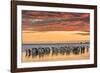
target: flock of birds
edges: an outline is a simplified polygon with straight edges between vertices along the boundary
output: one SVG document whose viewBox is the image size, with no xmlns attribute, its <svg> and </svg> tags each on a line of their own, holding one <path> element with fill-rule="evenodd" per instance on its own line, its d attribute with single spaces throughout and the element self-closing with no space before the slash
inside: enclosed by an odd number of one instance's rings
<svg viewBox="0 0 100 73">
<path fill-rule="evenodd" d="M 48 57 L 51 53 L 52 56 L 57 55 L 55 56 L 60 55 L 67 55 L 74 54 L 75 55 L 84 54 L 85 52 L 89 52 L 89 45 L 84 45 L 80 44 L 82 45 L 70 45 L 58 46 L 54 47 L 56 46 L 46 47 L 35 47 L 27 49 L 25 49 L 25 56 L 27 57 L 31 57 L 32 55 L 32 59 L 33 58 L 37 56 L 40 58 L 46 56 L 47 55 Z"/>
</svg>

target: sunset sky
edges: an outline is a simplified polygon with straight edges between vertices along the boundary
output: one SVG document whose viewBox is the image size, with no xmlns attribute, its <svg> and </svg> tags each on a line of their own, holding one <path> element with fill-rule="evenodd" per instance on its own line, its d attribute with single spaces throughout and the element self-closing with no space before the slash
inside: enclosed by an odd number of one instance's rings
<svg viewBox="0 0 100 73">
<path fill-rule="evenodd" d="M 33 11 L 23 10 L 22 13 L 22 33 L 23 31 L 22 35 L 23 43 L 36 43 L 36 42 L 38 43 L 43 42 L 41 43 L 45 42 L 47 43 L 48 42 L 61 42 L 72 41 L 76 41 L 89 40 L 90 36 L 89 37 L 90 21 L 90 17 L 89 13 L 79 13 L 63 12 L 55 12 L 39 11 Z"/>
<path fill-rule="evenodd" d="M 89 25 L 90 27 L 89 22 L 90 19 L 88 18 L 90 17 L 89 13 L 79 13 L 63 12 L 55 12 L 39 11 L 33 11 L 23 10 L 22 13 L 22 24 L 23 30 L 32 31 L 89 31 Z"/>
</svg>

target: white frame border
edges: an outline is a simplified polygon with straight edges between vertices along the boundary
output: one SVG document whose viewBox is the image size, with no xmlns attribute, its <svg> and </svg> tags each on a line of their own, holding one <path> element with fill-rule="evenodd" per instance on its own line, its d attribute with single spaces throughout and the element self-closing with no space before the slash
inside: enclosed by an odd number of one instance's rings
<svg viewBox="0 0 100 73">
<path fill-rule="evenodd" d="M 42 7 L 38 6 L 29 6 L 17 5 L 17 68 L 26 68 L 35 67 L 39 67 L 54 66 L 69 65 L 77 65 L 90 64 L 94 64 L 94 10 L 92 9 L 81 9 L 77 8 L 79 9 L 75 8 L 67 8 L 53 7 L 46 7 L 40 6 Z M 51 11 L 56 12 L 54 11 L 59 12 L 71 12 L 86 13 L 90 13 L 90 41 L 91 39 L 90 44 L 90 49 L 91 47 L 90 52 L 90 60 L 81 60 L 67 61 L 60 61 L 52 62 L 54 61 L 48 62 L 33 62 L 35 63 L 32 62 L 28 63 L 30 62 L 26 63 L 22 63 L 21 60 L 21 43 L 22 45 L 21 37 L 21 33 L 22 19 L 21 18 L 22 14 L 21 11 L 24 10 L 28 10 L 43 11 Z"/>
</svg>

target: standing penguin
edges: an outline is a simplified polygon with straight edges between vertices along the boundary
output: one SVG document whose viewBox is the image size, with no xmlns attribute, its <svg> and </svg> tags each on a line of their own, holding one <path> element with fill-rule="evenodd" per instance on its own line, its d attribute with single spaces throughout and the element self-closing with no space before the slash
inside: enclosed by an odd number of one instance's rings
<svg viewBox="0 0 100 73">
<path fill-rule="evenodd" d="M 89 46 L 86 47 L 87 51 L 88 53 L 89 51 Z"/>
<path fill-rule="evenodd" d="M 85 47 L 83 45 L 81 48 L 81 54 L 84 54 L 85 52 Z"/>
<path fill-rule="evenodd" d="M 25 53 L 26 55 L 24 56 L 28 56 L 28 51 L 29 50 L 25 49 Z"/>
<path fill-rule="evenodd" d="M 31 49 L 28 49 L 28 57 L 32 56 L 31 55 Z"/>
</svg>

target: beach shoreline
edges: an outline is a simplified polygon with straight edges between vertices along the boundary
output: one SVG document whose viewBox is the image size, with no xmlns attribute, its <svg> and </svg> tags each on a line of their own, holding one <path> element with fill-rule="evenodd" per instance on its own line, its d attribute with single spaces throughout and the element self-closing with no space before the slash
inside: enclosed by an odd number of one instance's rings
<svg viewBox="0 0 100 73">
<path fill-rule="evenodd" d="M 65 61 L 74 60 L 86 60 L 90 58 L 90 54 L 91 53 L 87 52 L 83 54 L 76 55 L 72 54 L 68 55 L 62 55 L 60 54 L 56 56 L 56 55 L 51 56 L 53 55 L 51 54 L 47 56 L 42 57 L 40 58 L 39 56 L 32 58 L 32 56 L 28 57 L 25 56 L 25 52 L 23 52 L 21 58 L 22 60 L 20 61 L 25 62 L 39 62 L 52 61 L 63 61 L 67 60 Z"/>
</svg>

